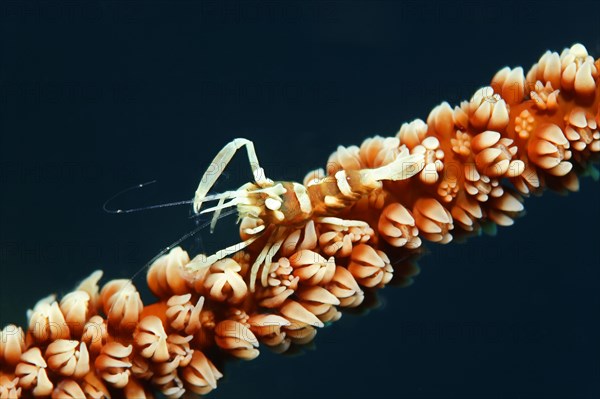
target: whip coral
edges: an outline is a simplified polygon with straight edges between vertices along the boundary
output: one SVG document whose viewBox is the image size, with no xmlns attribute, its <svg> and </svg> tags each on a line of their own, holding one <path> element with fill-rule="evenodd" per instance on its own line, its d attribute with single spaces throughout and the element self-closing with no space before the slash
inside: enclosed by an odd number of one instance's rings
<svg viewBox="0 0 600 399">
<path fill-rule="evenodd" d="M 119 397 L 136 398 L 151 397 L 156 390 L 170 398 L 180 398 L 187 392 L 203 395 L 217 388 L 222 358 L 253 360 L 264 346 L 281 353 L 313 340 L 319 329 L 341 318 L 343 310 L 363 305 L 366 294 L 386 285 L 394 278 L 407 283 L 415 273 L 414 268 L 394 266 L 394 259 L 417 253 L 425 240 L 444 244 L 479 232 L 484 224 L 511 225 L 524 210 L 523 198 L 546 187 L 575 191 L 579 187 L 578 178 L 600 151 L 600 60 L 594 60 L 583 46 L 577 43 L 560 54 L 548 52 L 525 74 L 522 68 L 502 68 L 488 85 L 477 90 L 469 101 L 452 108 L 447 102 L 435 107 L 425 121 L 419 119 L 402 125 L 396 136 L 367 138 L 360 146 L 340 147 L 330 156 L 326 170 L 310 171 L 303 183 L 270 181 L 260 167 L 251 141 L 236 139 L 221 151 L 214 162 L 228 162 L 238 148 L 247 147 L 256 181 L 216 197 L 206 196 L 218 175 L 199 185 L 194 206 L 197 212 L 214 212 L 213 229 L 221 209 L 235 205 L 240 217 L 240 244 L 211 255 L 200 254 L 192 258 L 179 246 L 154 261 L 147 273 L 147 285 L 159 301 L 146 305 L 130 280 L 114 280 L 98 285 L 102 272 L 95 272 L 59 301 L 53 295 L 39 301 L 28 314 L 28 330 L 9 324 L 0 333 L 0 398 L 37 397 Z M 219 200 L 218 206 L 201 210 L 204 201 Z"/>
</svg>

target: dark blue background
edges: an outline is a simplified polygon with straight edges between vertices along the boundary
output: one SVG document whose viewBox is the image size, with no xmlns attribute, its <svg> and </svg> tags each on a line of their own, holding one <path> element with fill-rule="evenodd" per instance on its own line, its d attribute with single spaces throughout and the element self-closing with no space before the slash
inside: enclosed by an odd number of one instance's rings
<svg viewBox="0 0 600 399">
<path fill-rule="evenodd" d="M 372 134 L 394 134 L 402 122 L 426 117 L 430 109 L 445 99 L 454 105 L 487 83 L 502 66 L 532 65 L 546 49 L 560 50 L 581 41 L 596 58 L 600 55 L 599 5 L 589 2 L 422 3 L 418 2 L 178 2 L 156 1 L 52 2 L 2 1 L 0 9 L 0 190 L 0 324 L 25 321 L 25 310 L 50 292 L 65 293 L 94 269 L 103 268 L 107 278 L 128 277 L 169 242 L 193 227 L 184 208 L 111 216 L 101 210 L 104 200 L 125 187 L 157 178 L 158 184 L 120 199 L 117 206 L 137 206 L 190 198 L 206 165 L 224 144 L 238 135 L 252 139 L 271 178 L 301 179 L 306 171 L 323 165 L 337 145 L 357 144 Z M 579 193 L 563 197 L 551 193 L 527 201 L 528 215 L 494 237 L 483 236 L 460 245 L 430 246 L 431 253 L 420 261 L 422 273 L 410 289 L 388 288 L 380 294 L 382 306 L 363 317 L 348 316 L 318 334 L 315 349 L 295 358 L 273 355 L 266 350 L 253 362 L 231 365 L 213 398 L 341 397 L 470 398 L 600 398 L 599 184 L 586 178 Z M 211 248 L 234 243 L 233 219 L 224 219 L 213 237 L 204 231 L 202 247 Z M 231 189 L 250 177 L 242 155 L 218 190 Z M 196 252 L 201 244 L 189 243 L 188 247 Z"/>
</svg>

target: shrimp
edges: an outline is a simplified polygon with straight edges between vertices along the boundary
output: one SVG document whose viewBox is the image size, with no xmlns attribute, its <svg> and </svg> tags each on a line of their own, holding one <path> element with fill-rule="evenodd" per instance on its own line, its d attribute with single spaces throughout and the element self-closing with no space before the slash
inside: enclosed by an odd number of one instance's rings
<svg viewBox="0 0 600 399">
<path fill-rule="evenodd" d="M 251 267 L 249 284 L 251 292 L 255 291 L 258 273 L 263 264 L 269 264 L 289 234 L 312 220 L 347 226 L 367 226 L 366 222 L 337 219 L 335 215 L 353 205 L 362 198 L 381 188 L 384 180 L 396 181 L 408 179 L 421 171 L 425 166 L 423 154 L 411 154 L 405 146 L 401 147 L 396 158 L 388 164 L 377 168 L 354 170 L 340 170 L 333 175 L 314 180 L 306 185 L 291 181 L 274 181 L 266 177 L 264 169 L 260 166 L 253 142 L 243 138 L 236 138 L 225 146 L 216 156 L 200 181 L 194 197 L 193 208 L 195 213 L 202 214 L 214 212 L 210 227 L 212 233 L 222 210 L 236 206 L 239 219 L 248 222 L 242 224 L 242 232 L 247 238 L 242 242 L 223 249 L 209 256 L 198 257 L 187 266 L 190 271 L 196 271 L 208 267 L 215 262 L 247 247 L 263 235 L 267 230 L 271 232 L 265 245 Z M 207 195 L 237 151 L 245 146 L 255 182 L 248 182 L 236 190 L 209 196 Z M 260 282 L 265 286 L 269 268 L 264 267 Z M 218 200 L 217 205 L 202 210 L 204 202 Z"/>
</svg>

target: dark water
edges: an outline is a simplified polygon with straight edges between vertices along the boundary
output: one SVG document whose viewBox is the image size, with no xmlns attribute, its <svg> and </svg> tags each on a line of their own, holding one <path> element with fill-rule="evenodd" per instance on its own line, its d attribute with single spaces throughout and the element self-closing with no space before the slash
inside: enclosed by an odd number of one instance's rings
<svg viewBox="0 0 600 399">
<path fill-rule="evenodd" d="M 301 179 L 306 171 L 323 165 L 336 145 L 358 144 L 370 134 L 394 134 L 402 122 L 426 117 L 431 108 L 445 99 L 454 105 L 485 84 L 504 65 L 529 67 L 547 48 L 559 51 L 579 40 L 597 57 L 600 53 L 599 6 L 595 3 L 561 2 L 477 4 L 366 2 L 126 2 L 44 3 L 5 1 L 0 6 L 1 159 L 0 232 L 0 324 L 25 321 L 25 310 L 50 292 L 65 293 L 97 267 L 109 278 L 128 277 L 167 244 L 193 226 L 184 208 L 111 216 L 100 209 L 107 198 L 125 187 L 155 179 L 160 183 L 121 199 L 118 206 L 135 206 L 190 198 L 206 165 L 224 144 L 238 135 L 252 139 L 271 178 Z M 349 316 L 318 334 L 314 347 L 301 356 L 287 357 L 263 352 L 257 360 L 229 366 L 214 398 L 338 397 L 431 398 L 600 398 L 600 270 L 599 266 L 600 184 L 585 178 L 581 192 L 564 197 L 550 193 L 527 201 L 527 214 L 512 227 L 500 229 L 496 237 L 483 236 L 460 245 L 434 246 L 419 263 L 423 271 L 411 288 L 386 288 L 380 295 L 381 306 L 363 317 Z M 205 232 L 195 250 L 232 244 L 236 237 L 227 228 L 234 220 L 225 219 L 214 237 Z M 217 189 L 231 189 L 250 177 L 241 160 Z"/>
</svg>

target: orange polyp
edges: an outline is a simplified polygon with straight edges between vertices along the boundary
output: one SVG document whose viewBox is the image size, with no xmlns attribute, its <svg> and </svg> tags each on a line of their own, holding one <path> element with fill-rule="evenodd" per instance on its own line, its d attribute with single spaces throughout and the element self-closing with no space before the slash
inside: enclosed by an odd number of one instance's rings
<svg viewBox="0 0 600 399">
<path fill-rule="evenodd" d="M 166 312 L 168 307 L 165 301 L 160 301 L 162 302 L 157 302 L 153 304 L 145 306 L 141 314 L 140 313 L 140 318 L 142 319 L 148 316 L 154 316 L 159 317 L 164 324 L 168 323 L 167 322 Z"/>
</svg>

